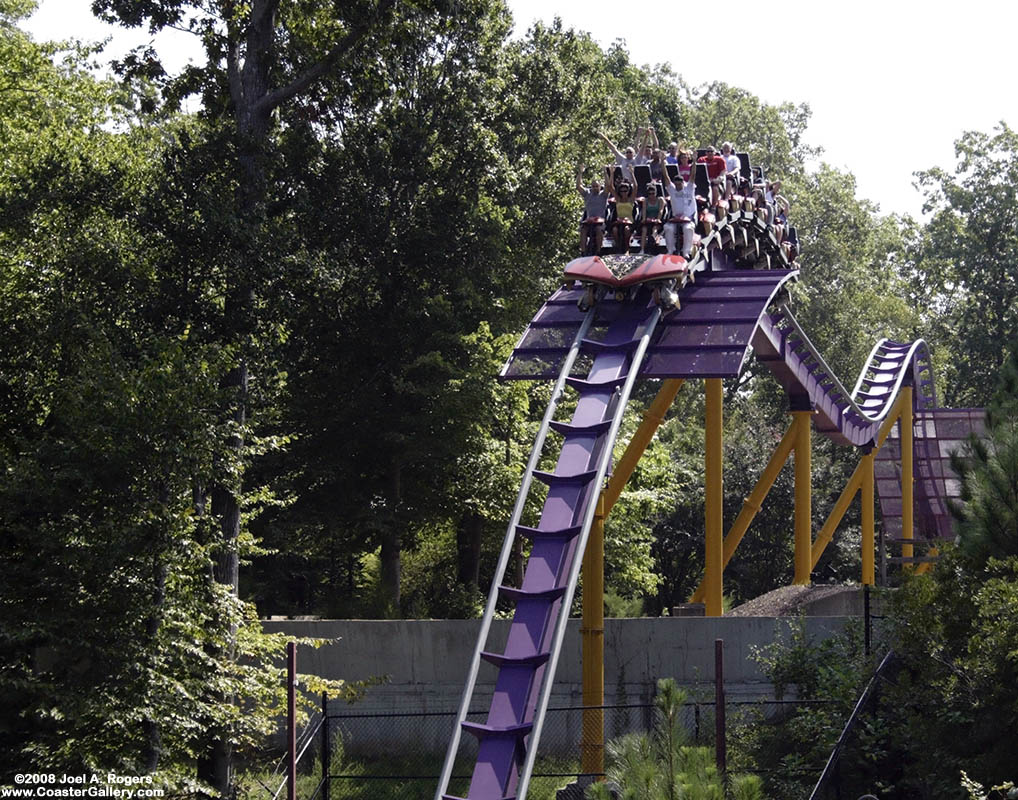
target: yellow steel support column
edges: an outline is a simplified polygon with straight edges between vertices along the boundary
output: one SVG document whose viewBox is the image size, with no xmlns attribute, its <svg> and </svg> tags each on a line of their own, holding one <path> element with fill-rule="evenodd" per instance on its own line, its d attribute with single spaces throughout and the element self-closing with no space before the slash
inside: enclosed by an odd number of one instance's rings
<svg viewBox="0 0 1018 800">
<path fill-rule="evenodd" d="M 927 562 L 918 565 L 915 571 L 917 575 L 925 574 L 931 571 L 934 566 L 934 562 Z M 931 547 L 927 554 L 933 558 L 939 555 L 939 549 L 936 547 Z"/>
<path fill-rule="evenodd" d="M 875 520 L 874 497 L 874 463 L 875 455 L 873 449 L 862 456 L 861 465 L 862 469 L 861 480 L 862 558 L 862 584 L 871 586 L 875 584 Z"/>
<path fill-rule="evenodd" d="M 723 612 L 723 466 L 723 390 L 721 378 L 709 378 L 705 380 L 706 388 L 705 482 L 706 488 L 705 533 L 705 616 L 721 616 Z"/>
<path fill-rule="evenodd" d="M 606 513 L 603 492 L 598 499 L 598 505 L 584 555 L 581 634 L 582 644 L 582 694 L 584 707 L 581 736 L 581 759 L 582 771 L 587 774 L 604 774 L 604 758 L 604 687 L 604 524 Z"/>
<path fill-rule="evenodd" d="M 581 627 L 582 652 L 583 712 L 581 738 L 581 761 L 583 773 L 604 774 L 604 712 L 600 707 L 604 705 L 604 524 L 607 517 L 683 383 L 682 379 L 671 379 L 664 382 L 617 465 L 609 482 L 600 495 L 583 562 L 582 622 Z"/>
<path fill-rule="evenodd" d="M 902 537 L 909 540 L 913 538 L 913 392 L 911 385 L 902 388 L 902 401 L 900 413 L 901 473 L 902 494 Z M 902 549 L 902 557 L 909 558 L 914 556 L 913 544 L 903 544 Z M 910 569 L 913 565 L 903 562 L 905 569 Z"/>
<path fill-rule="evenodd" d="M 615 468 L 604 491 L 606 503 L 606 516 L 610 511 L 639 461 L 672 404 L 684 381 L 683 379 L 669 379 L 664 381 L 654 400 L 645 412 L 641 423 Z"/>
<path fill-rule="evenodd" d="M 862 484 L 864 467 L 860 461 L 835 504 L 827 520 L 816 537 L 811 549 L 812 553 L 811 558 L 812 567 L 815 568 L 824 550 L 831 540 L 837 527 Z M 884 443 L 889 433 L 898 419 L 904 400 L 901 394 L 892 409 L 884 421 L 879 432 L 875 446 L 872 451 L 873 456 Z"/>
<path fill-rule="evenodd" d="M 811 556 L 812 540 L 811 517 L 811 424 L 812 410 L 794 410 L 792 412 L 795 430 L 794 465 L 795 472 L 794 494 L 794 584 L 809 585 L 812 568 Z"/>
<path fill-rule="evenodd" d="M 858 464 L 856 468 L 834 506 L 827 520 L 815 539 L 811 549 L 811 568 L 815 568 L 824 550 L 833 538 L 834 532 L 861 486 L 862 474 L 862 465 Z"/>
<path fill-rule="evenodd" d="M 793 447 L 796 429 L 793 422 L 772 455 L 749 497 L 745 501 L 735 522 L 725 537 L 723 547 L 723 570 L 727 566 L 753 519 L 760 509 L 764 500 L 781 471 Z M 690 602 L 703 602 L 704 598 L 705 585 L 703 580 L 690 598 Z"/>
</svg>

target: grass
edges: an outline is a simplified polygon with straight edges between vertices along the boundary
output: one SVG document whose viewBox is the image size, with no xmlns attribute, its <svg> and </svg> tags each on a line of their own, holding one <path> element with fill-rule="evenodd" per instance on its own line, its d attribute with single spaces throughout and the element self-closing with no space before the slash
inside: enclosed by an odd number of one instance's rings
<svg viewBox="0 0 1018 800">
<path fill-rule="evenodd" d="M 418 761 L 409 773 L 406 760 L 395 757 L 372 759 L 348 758 L 338 746 L 333 754 L 330 772 L 334 777 L 330 783 L 330 800 L 433 800 L 442 763 L 441 756 Z M 557 758 L 537 759 L 528 794 L 529 800 L 555 800 L 556 791 L 572 781 L 579 768 L 579 761 Z M 282 778 L 264 773 L 243 773 L 238 780 L 238 800 L 271 800 L 272 795 L 267 786 L 274 792 Z M 297 800 L 309 800 L 319 786 L 321 773 L 320 759 L 316 759 L 298 775 Z M 449 792 L 462 796 L 466 794 L 470 778 L 450 780 Z M 472 764 L 464 761 L 456 763 L 453 775 L 469 775 Z M 551 773 L 557 777 L 542 777 L 540 773 Z M 285 800 L 285 788 L 279 797 Z"/>
</svg>

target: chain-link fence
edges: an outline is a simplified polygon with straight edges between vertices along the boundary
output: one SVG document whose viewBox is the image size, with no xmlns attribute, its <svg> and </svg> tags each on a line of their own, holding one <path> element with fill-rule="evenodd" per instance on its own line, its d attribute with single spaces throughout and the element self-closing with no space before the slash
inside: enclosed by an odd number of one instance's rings
<svg viewBox="0 0 1018 800">
<path fill-rule="evenodd" d="M 332 751 L 328 779 L 321 782 L 312 800 L 432 800 L 456 717 L 456 712 L 359 713 L 337 703 L 329 709 L 327 724 L 320 733 L 322 743 Z M 557 789 L 584 776 L 580 762 L 580 745 L 585 725 L 603 726 L 605 742 L 627 734 L 653 731 L 656 710 L 651 702 L 590 707 L 549 707 L 528 795 L 531 800 L 554 800 Z M 683 708 L 683 725 L 691 744 L 711 746 L 715 743 L 715 708 L 713 702 L 687 702 Z M 760 720 L 777 718 L 803 703 L 795 701 L 726 702 L 729 727 L 747 719 Z M 466 796 L 478 747 L 475 738 L 464 734 L 448 791 L 451 795 Z M 487 711 L 469 713 L 468 720 L 483 722 Z M 824 764 L 818 764 L 814 773 L 818 775 Z"/>
</svg>

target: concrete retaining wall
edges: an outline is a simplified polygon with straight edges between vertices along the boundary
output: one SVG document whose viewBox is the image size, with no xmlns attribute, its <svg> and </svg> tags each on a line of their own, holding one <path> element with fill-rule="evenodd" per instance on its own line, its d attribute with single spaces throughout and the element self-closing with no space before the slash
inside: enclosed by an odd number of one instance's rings
<svg viewBox="0 0 1018 800">
<path fill-rule="evenodd" d="M 355 620 L 289 621 L 264 621 L 265 630 L 331 641 L 318 649 L 303 647 L 298 651 L 298 671 L 353 681 L 387 675 L 387 684 L 370 688 L 364 700 L 349 708 L 350 714 L 413 714 L 423 712 L 453 712 L 457 709 L 481 621 L 465 620 L 366 621 Z M 714 641 L 719 638 L 725 641 L 726 695 L 731 701 L 773 698 L 773 690 L 751 657 L 752 651 L 788 634 L 791 620 L 761 617 L 606 619 L 605 632 L 605 704 L 616 704 L 621 687 L 626 703 L 651 702 L 658 678 L 671 677 L 698 697 L 713 697 Z M 582 705 L 579 620 L 569 622 L 549 707 L 573 707 Z M 442 751 L 448 738 L 447 725 L 411 726 L 397 716 L 389 721 L 371 720 L 373 744 L 399 748 L 412 735 L 415 746 Z M 841 630 L 849 617 L 817 617 L 804 620 L 810 636 L 821 640 Z M 473 709 L 487 709 L 497 670 L 482 661 Z M 554 735 L 574 749 L 581 715 L 573 713 L 564 716 Z M 488 648 L 500 652 L 510 624 L 508 620 L 495 620 Z M 547 728 L 542 749 L 555 747 Z"/>
</svg>

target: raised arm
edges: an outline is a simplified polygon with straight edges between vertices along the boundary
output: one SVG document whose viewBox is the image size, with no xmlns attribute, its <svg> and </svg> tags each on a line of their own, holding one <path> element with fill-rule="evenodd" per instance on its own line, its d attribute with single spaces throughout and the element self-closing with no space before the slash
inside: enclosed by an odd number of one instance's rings
<svg viewBox="0 0 1018 800">
<path fill-rule="evenodd" d="M 605 186 L 608 190 L 610 197 L 615 198 L 615 186 L 613 170 L 613 165 L 605 165 Z"/>
<path fill-rule="evenodd" d="M 576 187 L 581 196 L 585 196 L 585 189 L 582 182 L 582 176 L 584 169 L 585 165 L 581 162 L 579 162 L 577 168 L 576 183 Z"/>
<path fill-rule="evenodd" d="M 653 147 L 656 149 L 660 149 L 660 146 L 658 138 L 656 134 L 656 130 L 652 127 L 648 127 L 648 131 L 652 139 Z"/>
<path fill-rule="evenodd" d="M 611 141 L 603 132 L 599 132 L 599 136 L 602 138 L 612 152 L 617 158 L 622 159 L 623 157 L 622 153 L 618 149 Z"/>
</svg>

